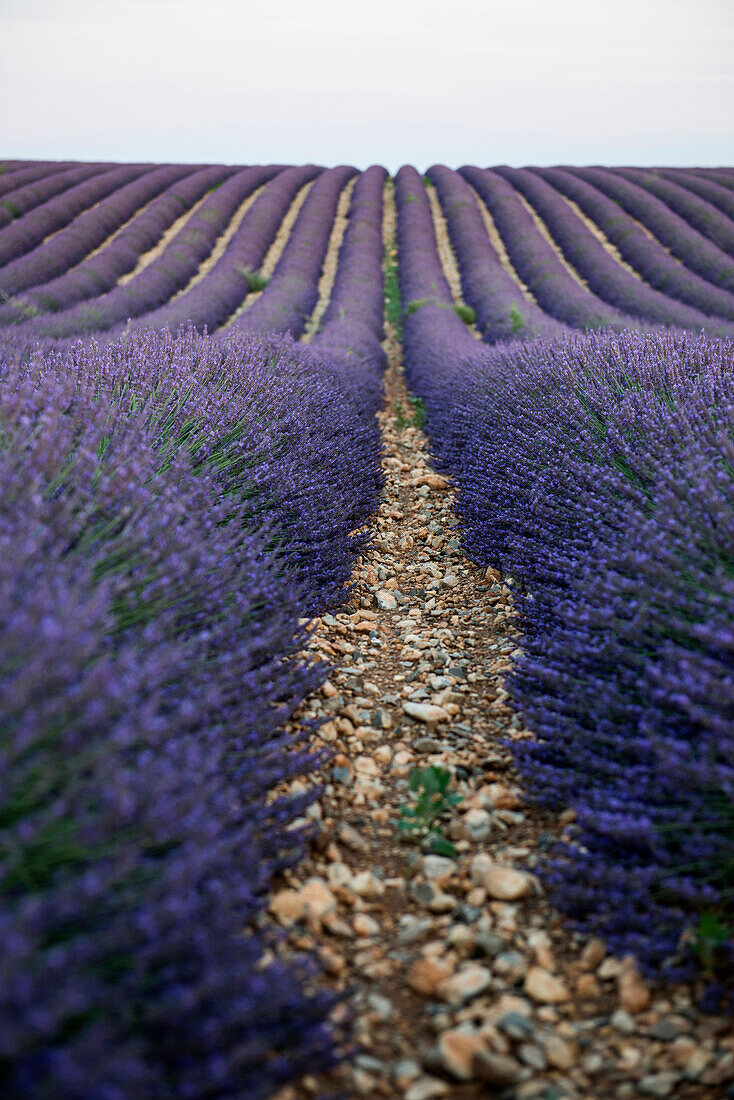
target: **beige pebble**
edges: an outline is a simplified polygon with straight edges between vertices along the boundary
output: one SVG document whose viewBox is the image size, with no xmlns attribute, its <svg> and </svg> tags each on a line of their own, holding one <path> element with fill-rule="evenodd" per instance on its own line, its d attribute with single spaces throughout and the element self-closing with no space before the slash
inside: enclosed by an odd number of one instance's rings
<svg viewBox="0 0 734 1100">
<path fill-rule="evenodd" d="M 498 864 L 493 864 L 483 875 L 482 884 L 490 898 L 501 901 L 513 901 L 518 900 L 528 895 L 532 888 L 532 882 L 526 874 Z"/>
<path fill-rule="evenodd" d="M 537 1002 L 546 1003 L 559 1003 L 567 1000 L 571 997 L 567 987 L 563 981 L 540 966 L 533 966 L 529 970 L 525 979 L 524 986 L 525 992 Z"/>
<path fill-rule="evenodd" d="M 486 1049 L 485 1043 L 481 1035 L 468 1033 L 459 1029 L 450 1029 L 441 1033 L 439 1037 L 437 1047 L 442 1067 L 455 1078 L 462 1081 L 472 1080 L 473 1072 L 473 1061 L 477 1053 Z"/>
<path fill-rule="evenodd" d="M 451 966 L 446 962 L 427 957 L 419 960 L 412 966 L 407 975 L 406 980 L 409 987 L 423 996 L 430 997 L 434 995 L 439 984 L 450 977 L 452 970 Z"/>
<path fill-rule="evenodd" d="M 634 956 L 626 956 L 622 961 L 618 977 L 619 1002 L 622 1008 L 633 1015 L 643 1011 L 649 1006 L 651 998 L 650 991 L 639 972 Z"/>
</svg>

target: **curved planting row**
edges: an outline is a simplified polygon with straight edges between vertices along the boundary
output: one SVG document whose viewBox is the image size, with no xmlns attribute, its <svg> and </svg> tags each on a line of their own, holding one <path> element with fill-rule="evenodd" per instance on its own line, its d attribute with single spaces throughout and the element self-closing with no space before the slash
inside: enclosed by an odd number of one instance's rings
<svg viewBox="0 0 734 1100">
<path fill-rule="evenodd" d="M 698 195 L 727 215 L 730 219 L 734 219 L 734 197 L 730 190 L 711 180 L 701 178 L 693 171 L 689 169 L 679 169 L 658 168 L 650 170 L 654 175 L 677 184 Z"/>
<path fill-rule="evenodd" d="M 41 179 L 21 185 L 20 179 L 14 188 L 6 192 L 0 205 L 0 229 L 31 211 L 37 207 L 81 182 L 109 171 L 116 166 L 97 163 L 70 166 L 65 169 L 61 166 L 48 172 L 44 172 Z M 4 239 L 0 231 L 0 242 Z"/>
<path fill-rule="evenodd" d="M 602 301 L 573 278 L 562 264 L 551 246 L 542 236 L 512 186 L 504 179 L 494 172 L 473 167 L 463 167 L 461 173 L 475 189 L 488 208 L 501 234 L 514 267 L 532 292 L 541 307 L 558 320 L 575 327 L 594 328 L 604 326 L 620 329 L 636 324 L 633 320 Z"/>
<path fill-rule="evenodd" d="M 526 298 L 518 284 L 504 268 L 486 232 L 474 193 L 464 178 L 457 172 L 437 164 L 427 171 L 435 187 L 441 204 L 459 269 L 464 299 L 475 312 L 478 325 L 486 342 L 491 343 L 563 332 L 564 327 Z"/>
<path fill-rule="evenodd" d="M 598 225 L 628 263 L 659 291 L 695 307 L 706 313 L 734 320 L 734 304 L 728 292 L 714 286 L 682 265 L 670 256 L 659 242 L 650 238 L 636 222 L 614 201 L 599 189 L 567 170 L 556 168 L 533 168 L 532 171 L 577 203 L 584 213 Z"/>
<path fill-rule="evenodd" d="M 382 378 L 387 359 L 381 345 L 384 334 L 383 257 L 382 231 L 384 186 L 387 174 L 381 166 L 373 166 L 360 174 L 351 196 L 348 223 L 339 252 L 338 264 L 330 298 L 319 328 L 308 346 L 312 352 L 322 357 L 333 366 L 346 388 L 363 409 L 376 412 L 380 405 L 383 391 Z"/>
<path fill-rule="evenodd" d="M 353 167 L 340 166 L 323 172 L 315 181 L 301 209 L 269 283 L 263 292 L 239 318 L 233 327 L 239 332 L 288 332 L 296 338 L 301 335 L 318 300 L 318 281 L 323 264 L 340 193 L 346 184 L 357 172 Z"/>
<path fill-rule="evenodd" d="M 734 529 L 729 421 L 734 395 L 734 344 L 685 335 L 590 334 L 482 350 L 467 336 L 462 340 L 449 310 L 417 310 L 406 322 L 405 359 L 410 385 L 426 404 L 428 432 L 440 463 L 455 479 L 465 544 L 472 557 L 512 575 L 524 629 L 523 652 L 512 673 L 511 695 L 537 739 L 511 743 L 527 785 L 541 805 L 575 809 L 578 823 L 544 867 L 556 904 L 580 927 L 599 934 L 616 953 L 633 952 L 650 968 L 683 969 L 691 963 L 684 935 L 710 907 L 731 896 L 731 806 L 734 793 L 734 708 L 730 654 L 734 593 L 729 558 Z M 402 245 L 416 220 L 409 192 L 399 173 L 396 189 L 399 223 L 401 284 L 407 296 L 420 284 L 424 251 Z"/>
<path fill-rule="evenodd" d="M 39 245 L 31 252 L 5 265 L 0 271 L 0 294 L 13 295 L 29 287 L 45 283 L 77 264 L 125 223 L 141 207 L 185 175 L 194 170 L 188 166 L 167 166 L 157 169 L 147 170 L 143 175 L 122 186 Z"/>
<path fill-rule="evenodd" d="M 272 798 L 273 787 L 318 763 L 282 725 L 324 673 L 299 661 L 299 617 L 333 599 L 359 545 L 348 533 L 369 514 L 356 515 L 355 500 L 374 506 L 378 459 L 367 424 L 331 373 L 289 338 L 201 337 L 189 329 L 176 336 L 132 335 L 125 343 L 32 356 L 29 371 L 7 349 L 2 361 L 0 479 L 0 598 L 4 626 L 0 656 L 5 718 L 1 757 L 0 880 L 3 889 L 0 1003 L 0 1092 L 18 1097 L 76 1100 L 81 1096 L 154 1100 L 163 1096 L 270 1097 L 285 1082 L 329 1066 L 335 1044 L 327 1022 L 334 999 L 309 990 L 313 967 L 308 960 L 268 961 L 266 936 L 253 932 L 272 874 L 301 855 L 306 835 L 298 823 L 312 795 Z"/>
<path fill-rule="evenodd" d="M 691 170 L 695 175 L 713 181 L 730 190 L 734 190 L 734 174 L 730 169 L 724 168 L 713 169 L 701 168 L 697 168 Z"/>
<path fill-rule="evenodd" d="M 701 197 L 692 194 L 683 186 L 652 171 L 634 168 L 616 168 L 612 170 L 615 175 L 636 184 L 663 201 L 673 212 L 681 217 L 691 226 L 716 245 L 718 249 L 727 252 L 730 256 L 734 255 L 734 223 L 716 207 Z"/>
<path fill-rule="evenodd" d="M 734 292 L 734 260 L 693 228 L 660 200 L 642 188 L 609 170 L 597 168 L 567 168 L 569 172 L 600 189 L 656 236 L 679 259 L 690 269 L 712 284 L 726 291 Z"/>
<path fill-rule="evenodd" d="M 4 197 L 9 192 L 36 182 L 52 174 L 75 167 L 74 162 L 36 162 L 14 171 L 0 174 L 0 197 Z"/>
<path fill-rule="evenodd" d="M 564 199 L 541 177 L 527 170 L 498 167 L 493 169 L 520 191 L 537 211 L 569 260 L 584 278 L 594 293 L 619 309 L 648 321 L 699 329 L 704 327 L 713 335 L 734 335 L 734 327 L 723 324 L 720 320 L 686 306 L 653 289 L 624 269 L 604 248 Z"/>
<path fill-rule="evenodd" d="M 220 259 L 201 281 L 165 305 L 138 318 L 133 327 L 173 328 L 189 320 L 200 333 L 206 327 L 211 332 L 221 326 L 245 299 L 255 283 L 256 274 L 289 206 L 302 186 L 315 177 L 319 171 L 314 165 L 284 169 L 270 181 L 247 212 Z"/>
<path fill-rule="evenodd" d="M 24 331 L 45 336 L 66 337 L 88 332 L 105 330 L 157 308 L 169 300 L 176 291 L 183 289 L 209 254 L 239 206 L 258 187 L 276 175 L 279 170 L 278 166 L 246 168 L 237 172 L 216 188 L 168 244 L 159 256 L 126 283 L 115 286 L 107 293 L 54 315 L 35 319 L 22 326 Z"/>
<path fill-rule="evenodd" d="M 150 166 L 126 165 L 102 172 L 67 189 L 57 196 L 42 204 L 0 231 L 0 264 L 5 265 L 30 251 L 52 234 L 67 227 L 70 222 L 80 214 L 112 193 L 120 187 L 150 170 Z"/>
<path fill-rule="evenodd" d="M 123 227 L 106 246 L 82 263 L 36 289 L 31 288 L 20 296 L 0 306 L 0 324 L 14 323 L 43 312 L 58 312 L 69 308 L 77 302 L 100 295 L 110 290 L 121 276 L 133 270 L 141 255 L 153 247 L 170 226 L 208 191 L 218 186 L 234 172 L 234 168 L 212 167 L 193 171 L 172 185 L 161 195 L 152 201 Z"/>
<path fill-rule="evenodd" d="M 395 176 L 395 198 L 397 217 L 396 238 L 399 267 L 400 292 L 403 305 L 403 349 L 407 380 L 410 387 L 414 388 L 413 365 L 421 362 L 429 373 L 434 363 L 438 370 L 444 356 L 452 351 L 459 357 L 476 354 L 477 342 L 469 333 L 464 322 L 456 313 L 451 292 L 443 271 L 438 251 L 430 206 L 422 179 L 414 168 L 404 165 Z"/>
</svg>

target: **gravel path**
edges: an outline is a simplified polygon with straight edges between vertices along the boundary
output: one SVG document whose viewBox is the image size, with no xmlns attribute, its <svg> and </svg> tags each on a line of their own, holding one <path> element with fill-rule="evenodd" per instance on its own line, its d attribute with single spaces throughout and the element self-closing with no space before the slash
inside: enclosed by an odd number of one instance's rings
<svg viewBox="0 0 734 1100">
<path fill-rule="evenodd" d="M 324 720 L 314 741 L 335 753 L 326 768 L 324 795 L 308 812 L 320 829 L 307 860 L 279 881 L 270 902 L 270 918 L 287 931 L 282 953 L 315 948 L 326 968 L 326 981 L 346 992 L 360 1047 L 329 1080 L 310 1078 L 279 1093 L 276 1100 L 300 1100 L 315 1096 L 478 1099 L 489 1095 L 521 1100 L 645 1097 L 724 1097 L 734 1077 L 734 1041 L 729 1020 L 696 1015 L 691 987 L 649 989 L 630 960 L 609 958 L 602 943 L 566 932 L 531 871 L 544 847 L 573 823 L 572 811 L 553 818 L 526 805 L 507 750 L 498 742 L 532 736 L 508 707 L 502 680 L 518 642 L 511 590 L 492 569 L 483 574 L 461 555 L 448 483 L 430 469 L 424 433 L 405 423 L 408 403 L 392 338 L 387 407 L 381 415 L 387 484 L 370 556 L 357 567 L 351 606 L 312 622 L 311 651 L 336 667 L 303 715 Z M 456 846 L 453 857 L 432 855 L 400 839 L 396 826 L 401 808 L 409 803 L 408 781 L 413 769 L 430 765 L 449 771 L 462 802 L 446 813 L 442 834 Z"/>
</svg>

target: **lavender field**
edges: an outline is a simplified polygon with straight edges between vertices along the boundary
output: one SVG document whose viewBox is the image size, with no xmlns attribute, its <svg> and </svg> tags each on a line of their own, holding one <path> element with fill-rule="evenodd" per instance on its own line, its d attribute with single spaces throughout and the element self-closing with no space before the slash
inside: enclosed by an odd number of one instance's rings
<svg viewBox="0 0 734 1100">
<path fill-rule="evenodd" d="M 543 1059 L 522 1055 L 523 995 L 547 1028 L 583 995 L 527 941 L 528 965 L 486 962 L 511 953 L 508 909 L 535 891 L 572 950 L 597 943 L 630 1019 L 650 1006 L 624 997 L 624 973 L 695 1028 L 734 1014 L 734 169 L 402 167 L 237 166 L 4 161 L 0 183 L 0 1097 L 57 1100 L 350 1096 L 724 1096 L 734 1080 L 732 1034 L 724 1022 L 698 1071 L 666 1047 L 628 1069 L 637 1083 L 670 1075 L 670 1091 L 607 1092 L 538 1040 Z M 426 906 L 450 941 L 453 973 L 471 974 L 522 1023 L 481 1033 L 467 1068 L 443 1047 L 423 1064 L 446 1091 L 418 1091 L 419 1075 L 378 1070 L 356 1022 L 355 983 L 396 1002 L 401 939 L 383 972 L 358 954 L 371 946 L 370 922 L 426 919 Z M 417 873 L 438 881 L 442 894 L 380 908 L 404 850 L 387 807 L 405 801 L 418 768 L 431 765 L 448 778 L 465 805 L 440 804 L 443 839 Z M 454 563 L 509 604 L 496 637 L 486 625 L 460 654 L 445 640 L 473 610 L 473 596 L 453 607 Z M 409 996 L 452 1006 L 451 1030 L 476 1038 L 466 996 L 420 986 L 407 960 Z M 425 464 L 414 523 L 393 485 L 423 447 Z M 368 858 L 348 830 L 374 815 L 384 848 Z M 491 737 L 469 723 L 472 696 L 504 722 Z M 449 600 L 443 639 L 423 642 L 420 623 L 441 612 L 440 592 Z M 451 490 L 453 512 L 419 512 L 429 492 Z M 379 541 L 392 521 L 401 566 L 392 568 Z M 361 1056 L 367 1083 L 339 1077 L 339 1067 Z M 556 993 L 534 993 L 532 970 L 554 976 Z M 490 863 L 519 877 L 494 894 Z M 415 1034 L 407 1000 L 389 1027 Z M 597 1017 L 617 1010 L 600 975 Z M 473 734 L 471 765 L 446 747 Z M 333 871 L 297 877 L 324 850 Z M 346 849 L 362 853 L 359 869 L 340 879 Z M 502 682 L 485 704 L 481 683 L 490 667 Z M 335 964 L 333 944 L 351 943 L 347 970 Z M 435 549 L 437 570 L 410 588 Z M 472 862 L 472 882 L 461 888 L 461 858 Z M 514 856 L 501 832 L 520 828 Z"/>
</svg>

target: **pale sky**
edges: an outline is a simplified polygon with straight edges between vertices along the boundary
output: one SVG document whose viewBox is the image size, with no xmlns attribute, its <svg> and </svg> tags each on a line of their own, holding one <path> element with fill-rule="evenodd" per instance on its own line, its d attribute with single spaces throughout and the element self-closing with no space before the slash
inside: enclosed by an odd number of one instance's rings
<svg viewBox="0 0 734 1100">
<path fill-rule="evenodd" d="M 65 0 L 0 0 L 0 158 L 255 163 L 383 164 L 393 172 L 400 164 L 529 164 L 576 163 L 698 165 L 734 164 L 734 0 L 370 0 Z"/>
</svg>

